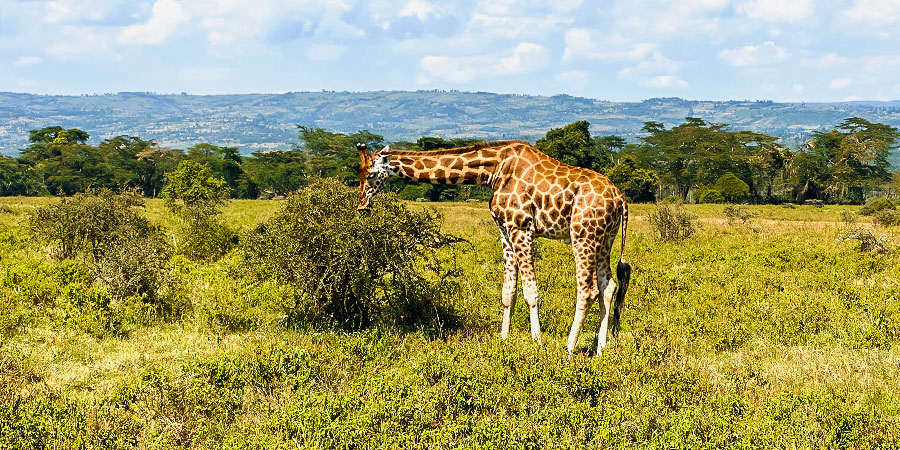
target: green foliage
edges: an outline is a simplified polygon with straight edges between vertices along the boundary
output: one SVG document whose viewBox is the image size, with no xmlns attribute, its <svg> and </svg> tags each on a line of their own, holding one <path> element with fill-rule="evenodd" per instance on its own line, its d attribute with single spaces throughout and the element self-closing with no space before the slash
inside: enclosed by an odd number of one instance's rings
<svg viewBox="0 0 900 450">
<path fill-rule="evenodd" d="M 364 143 L 373 149 L 380 149 L 384 144 L 384 139 L 381 135 L 375 134 L 365 130 L 350 134 L 336 133 L 327 131 L 321 128 L 313 128 L 298 124 L 299 137 L 302 144 L 294 144 L 294 151 L 305 151 L 308 157 L 309 174 L 314 176 L 331 177 L 337 177 L 343 180 L 345 184 L 350 185 L 358 183 L 357 172 L 351 168 L 358 163 L 359 158 L 356 148 L 356 143 Z"/>
<path fill-rule="evenodd" d="M 403 187 L 403 189 L 398 193 L 398 197 L 403 200 L 412 201 L 416 200 L 420 198 L 425 198 L 427 193 L 431 188 L 433 186 L 426 184 L 411 184 Z"/>
<path fill-rule="evenodd" d="M 549 156 L 567 164 L 599 171 L 603 171 L 612 166 L 612 149 L 621 149 L 624 145 L 624 140 L 614 136 L 596 138 L 592 139 L 589 130 L 590 124 L 586 121 L 577 121 L 560 128 L 552 129 L 543 137 L 537 140 L 535 146 Z"/>
<path fill-rule="evenodd" d="M 856 241 L 859 252 L 873 252 L 881 254 L 889 254 L 891 250 L 889 241 L 886 237 L 877 235 L 869 228 L 861 226 L 854 226 L 854 227 L 839 234 L 838 240 L 847 241 Z"/>
<path fill-rule="evenodd" d="M 726 201 L 733 203 L 744 201 L 746 200 L 749 194 L 749 185 L 729 171 L 717 179 L 713 188 L 721 193 L 724 197 Z"/>
<path fill-rule="evenodd" d="M 696 216 L 686 211 L 680 203 L 667 203 L 663 202 L 657 204 L 653 211 L 648 214 L 648 220 L 660 238 L 665 241 L 680 241 L 685 239 L 694 233 L 697 227 L 695 222 Z"/>
<path fill-rule="evenodd" d="M 699 188 L 696 193 L 696 203 L 710 203 L 714 204 L 725 203 L 726 199 L 720 191 L 714 188 Z"/>
<path fill-rule="evenodd" d="M 607 173 L 608 178 L 625 194 L 629 201 L 636 202 L 651 202 L 655 200 L 656 194 L 659 187 L 659 178 L 654 172 L 639 168 L 636 159 L 633 155 L 624 155 L 619 163 L 612 167 Z"/>
<path fill-rule="evenodd" d="M 744 225 L 751 219 L 756 216 L 755 212 L 751 211 L 744 205 L 728 205 L 723 210 L 723 215 L 731 226 L 739 222 Z"/>
<path fill-rule="evenodd" d="M 900 225 L 900 212 L 893 209 L 885 209 L 875 213 L 873 218 L 873 222 L 886 227 L 891 226 L 895 226 Z"/>
<path fill-rule="evenodd" d="M 286 199 L 277 213 L 247 234 L 242 245 L 245 264 L 259 279 L 273 279 L 298 286 L 309 302 L 309 313 L 349 328 L 357 329 L 375 322 L 402 324 L 433 324 L 443 319 L 439 316 L 440 300 L 454 289 L 449 270 L 440 263 L 437 250 L 444 250 L 458 239 L 440 232 L 440 216 L 428 211 L 412 212 L 392 195 L 378 196 L 370 211 L 357 212 L 358 192 L 334 179 L 313 180 L 309 185 Z"/>
<path fill-rule="evenodd" d="M 134 208 L 143 206 L 143 200 L 132 194 L 116 194 L 104 189 L 96 193 L 83 193 L 37 209 L 28 216 L 28 228 L 31 234 L 54 246 L 54 254 L 59 258 L 74 258 L 80 255 L 92 270 L 94 278 L 105 286 L 114 299 L 121 300 L 127 297 L 136 296 L 152 303 L 157 301 L 165 284 L 165 266 L 168 248 L 161 230 Z"/>
<path fill-rule="evenodd" d="M 900 134 L 896 128 L 884 124 L 872 123 L 857 117 L 847 119 L 829 132 L 816 132 L 806 144 L 807 150 L 798 154 L 792 162 L 794 177 L 794 191 L 796 200 L 815 199 L 838 203 L 861 203 L 866 190 L 890 180 L 889 164 L 888 159 L 891 151 L 897 147 L 897 140 Z"/>
<path fill-rule="evenodd" d="M 237 244 L 238 238 L 237 231 L 218 221 L 219 208 L 226 203 L 230 189 L 224 179 L 217 177 L 207 165 L 191 160 L 183 160 L 175 171 L 167 175 L 168 182 L 162 192 L 167 207 L 181 218 L 179 252 L 193 259 L 215 259 L 222 256 Z"/>
<path fill-rule="evenodd" d="M 728 125 L 712 123 L 698 118 L 688 117 L 683 124 L 667 130 L 663 124 L 658 122 L 646 122 L 643 129 L 648 135 L 642 139 L 641 145 L 631 150 L 638 156 L 640 165 L 655 170 L 662 178 L 663 182 L 673 186 L 683 199 L 696 187 L 713 185 L 720 176 L 731 173 L 743 180 L 752 181 L 752 186 L 748 185 L 748 194 L 756 195 L 756 189 L 766 186 L 768 192 L 767 197 L 772 197 L 772 188 L 778 178 L 783 176 L 786 158 L 790 158 L 790 153 L 778 145 L 775 137 L 766 134 L 747 131 L 728 131 Z M 729 199 L 722 186 L 717 186 L 718 190 Z"/>
<path fill-rule="evenodd" d="M 859 214 L 869 216 L 885 210 L 896 210 L 896 206 L 891 199 L 884 197 L 881 197 L 870 200 L 859 210 Z"/>
</svg>

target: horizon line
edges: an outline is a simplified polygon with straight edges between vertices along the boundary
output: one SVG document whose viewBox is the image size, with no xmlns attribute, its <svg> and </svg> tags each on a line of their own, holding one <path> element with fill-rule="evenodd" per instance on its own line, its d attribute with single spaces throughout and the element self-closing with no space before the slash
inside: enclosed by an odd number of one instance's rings
<svg viewBox="0 0 900 450">
<path fill-rule="evenodd" d="M 349 94 L 384 93 L 427 93 L 431 92 L 442 93 L 483 94 L 502 96 L 541 97 L 547 98 L 565 97 L 611 103 L 641 103 L 654 100 L 678 100 L 692 102 L 728 102 L 761 103 L 806 104 L 830 104 L 893 103 L 900 102 L 900 98 L 888 100 L 870 100 L 864 99 L 842 100 L 783 100 L 761 99 L 712 99 L 688 98 L 675 96 L 651 97 L 638 100 L 611 100 L 589 97 L 578 96 L 562 93 L 550 95 L 540 94 L 514 93 L 504 93 L 484 91 L 474 91 L 451 89 L 384 90 L 367 90 L 359 91 L 320 89 L 277 92 L 250 92 L 216 93 L 161 92 L 145 91 L 129 91 L 62 94 L 58 93 L 41 93 L 6 91 L 0 91 L 1 94 L 25 95 L 43 97 L 74 97 L 111 96 L 127 94 L 134 94 L 164 96 L 189 96 L 202 97 L 256 95 L 279 95 L 329 93 Z"/>
</svg>

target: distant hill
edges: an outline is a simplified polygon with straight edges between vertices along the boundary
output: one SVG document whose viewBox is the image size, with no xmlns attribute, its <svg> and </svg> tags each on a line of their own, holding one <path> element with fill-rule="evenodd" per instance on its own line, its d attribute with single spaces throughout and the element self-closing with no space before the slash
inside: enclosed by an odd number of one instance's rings
<svg viewBox="0 0 900 450">
<path fill-rule="evenodd" d="M 122 134 L 157 140 L 163 147 L 182 148 L 201 142 L 238 147 L 242 153 L 278 148 L 287 150 L 297 139 L 296 124 L 319 127 L 332 131 L 349 132 L 365 129 L 385 136 L 389 141 L 414 140 L 424 135 L 493 139 L 512 138 L 535 140 L 552 127 L 558 127 L 576 120 L 589 120 L 594 134 L 619 134 L 635 142 L 645 121 L 658 121 L 670 126 L 680 124 L 688 115 L 729 124 L 734 128 L 760 131 L 780 137 L 785 145 L 794 147 L 812 131 L 828 129 L 848 117 L 855 116 L 900 127 L 900 102 L 778 103 L 767 101 L 698 101 L 675 98 L 654 98 L 639 102 L 614 102 L 561 95 L 551 97 L 451 91 L 426 91 L 332 92 L 327 91 L 275 94 L 197 95 L 168 95 L 128 92 L 115 94 L 76 96 L 53 96 L 0 92 L 0 153 L 14 155 L 27 144 L 28 131 L 47 126 L 79 127 L 91 134 L 93 143 Z"/>
</svg>

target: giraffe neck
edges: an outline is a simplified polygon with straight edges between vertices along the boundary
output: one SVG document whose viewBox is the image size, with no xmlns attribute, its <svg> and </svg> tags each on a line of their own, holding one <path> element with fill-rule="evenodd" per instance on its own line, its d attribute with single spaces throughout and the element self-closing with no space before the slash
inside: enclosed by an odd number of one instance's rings
<svg viewBox="0 0 900 450">
<path fill-rule="evenodd" d="M 489 185 L 493 179 L 501 160 L 500 150 L 496 148 L 466 147 L 466 148 L 432 151 L 397 151 L 391 150 L 384 153 L 391 156 L 390 167 L 398 176 L 420 182 L 428 182 L 434 184 L 466 184 Z"/>
</svg>

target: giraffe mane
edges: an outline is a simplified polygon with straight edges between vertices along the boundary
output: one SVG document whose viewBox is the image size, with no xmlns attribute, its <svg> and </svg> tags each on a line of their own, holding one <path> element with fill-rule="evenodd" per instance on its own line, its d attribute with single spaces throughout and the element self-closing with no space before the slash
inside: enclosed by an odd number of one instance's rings
<svg viewBox="0 0 900 450">
<path fill-rule="evenodd" d="M 532 145 L 525 140 L 497 140 L 499 141 L 480 142 L 469 146 L 446 149 L 424 151 L 430 155 L 454 155 L 489 148 L 501 147 L 513 144 L 521 144 Z"/>
</svg>

